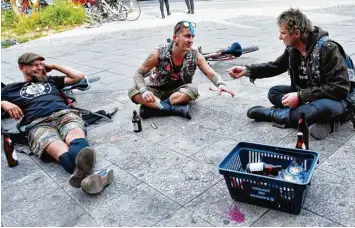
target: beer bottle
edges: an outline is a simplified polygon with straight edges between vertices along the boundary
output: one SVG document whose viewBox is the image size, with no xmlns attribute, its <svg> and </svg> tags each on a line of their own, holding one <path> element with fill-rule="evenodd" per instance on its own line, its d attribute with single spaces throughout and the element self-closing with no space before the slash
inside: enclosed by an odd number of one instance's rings
<svg viewBox="0 0 355 228">
<path fill-rule="evenodd" d="M 5 135 L 3 135 L 4 140 L 3 142 L 5 155 L 6 155 L 7 162 L 9 167 L 14 167 L 18 165 L 18 162 L 15 150 L 14 151 L 14 146 L 11 141 L 9 137 Z"/>
<path fill-rule="evenodd" d="M 302 110 L 300 118 L 298 122 L 298 132 L 302 132 L 303 134 L 303 141 L 307 150 L 309 149 L 309 132 L 308 125 L 306 119 L 305 114 Z"/>
<path fill-rule="evenodd" d="M 251 163 L 247 164 L 246 169 L 248 173 L 250 173 L 262 175 L 268 175 L 277 176 L 279 171 L 282 170 L 282 166 L 280 165 L 275 165 L 267 164 L 263 162 L 260 162 L 256 163 Z"/>
<path fill-rule="evenodd" d="M 138 115 L 136 110 L 134 110 L 133 113 L 132 123 L 133 125 L 133 130 L 134 132 L 138 132 L 142 131 L 141 119 L 140 118 Z"/>
<path fill-rule="evenodd" d="M 303 138 L 303 134 L 302 132 L 298 132 L 297 135 L 298 138 L 297 139 L 296 148 L 305 150 L 306 148 Z"/>
</svg>

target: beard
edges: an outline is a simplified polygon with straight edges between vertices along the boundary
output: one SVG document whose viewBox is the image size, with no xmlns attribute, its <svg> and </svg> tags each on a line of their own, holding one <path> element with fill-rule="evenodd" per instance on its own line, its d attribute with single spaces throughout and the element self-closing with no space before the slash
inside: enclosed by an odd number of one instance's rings
<svg viewBox="0 0 355 228">
<path fill-rule="evenodd" d="M 36 83 L 41 82 L 42 83 L 47 82 L 48 78 L 47 80 L 47 76 L 44 75 L 39 77 L 37 76 L 32 76 L 34 75 L 31 76 L 32 80 L 30 81 L 34 82 L 38 82 Z"/>
</svg>

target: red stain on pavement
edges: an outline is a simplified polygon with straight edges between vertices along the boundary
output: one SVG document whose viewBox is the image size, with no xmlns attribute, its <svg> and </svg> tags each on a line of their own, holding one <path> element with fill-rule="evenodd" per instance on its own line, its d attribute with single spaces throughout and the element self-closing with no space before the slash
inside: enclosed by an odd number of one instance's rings
<svg viewBox="0 0 355 228">
<path fill-rule="evenodd" d="M 239 210 L 237 206 L 234 206 L 228 213 L 228 215 L 231 221 L 233 221 L 237 223 L 243 223 L 245 220 L 245 215 Z"/>
</svg>

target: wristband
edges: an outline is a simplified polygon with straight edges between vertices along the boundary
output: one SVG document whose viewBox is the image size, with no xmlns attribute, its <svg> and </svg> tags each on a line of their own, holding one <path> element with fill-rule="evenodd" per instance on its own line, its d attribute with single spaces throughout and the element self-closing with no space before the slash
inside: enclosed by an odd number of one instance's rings
<svg viewBox="0 0 355 228">
<path fill-rule="evenodd" d="M 221 84 L 224 84 L 225 85 L 223 81 L 223 80 L 220 75 L 216 74 L 214 74 L 211 79 L 211 80 L 216 87 L 217 87 Z"/>
<path fill-rule="evenodd" d="M 138 91 L 142 94 L 147 91 L 147 88 L 145 87 L 142 88 Z"/>
</svg>

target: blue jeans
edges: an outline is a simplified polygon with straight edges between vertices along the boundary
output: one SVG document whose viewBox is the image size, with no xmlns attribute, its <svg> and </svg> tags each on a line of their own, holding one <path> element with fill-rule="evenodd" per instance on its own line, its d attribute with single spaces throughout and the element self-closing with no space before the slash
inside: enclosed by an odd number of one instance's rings
<svg viewBox="0 0 355 228">
<path fill-rule="evenodd" d="M 277 111 L 280 115 L 289 115 L 289 120 L 288 124 L 297 125 L 302 110 L 305 114 L 308 125 L 311 125 L 315 123 L 323 123 L 327 122 L 340 121 L 346 119 L 346 104 L 341 101 L 337 101 L 329 99 L 322 99 L 316 100 L 307 104 L 303 104 L 295 108 L 284 107 L 281 102 L 282 98 L 285 94 L 293 92 L 297 92 L 297 89 L 292 86 L 281 85 L 272 87 L 269 91 L 268 96 L 269 101 L 277 108 L 281 108 L 281 110 Z"/>
</svg>

